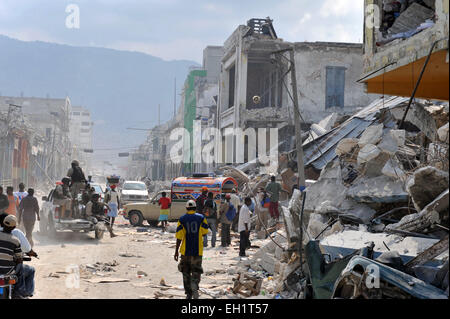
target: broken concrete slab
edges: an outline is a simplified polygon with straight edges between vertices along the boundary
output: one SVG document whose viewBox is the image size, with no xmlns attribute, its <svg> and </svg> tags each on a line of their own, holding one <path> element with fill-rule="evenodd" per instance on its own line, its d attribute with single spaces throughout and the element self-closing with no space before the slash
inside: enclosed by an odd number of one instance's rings
<svg viewBox="0 0 450 319">
<path fill-rule="evenodd" d="M 399 147 L 398 142 L 393 136 L 390 132 L 387 132 L 383 137 L 381 141 L 378 145 L 378 146 L 382 151 L 387 153 L 391 155 L 395 155 L 398 150 Z"/>
<path fill-rule="evenodd" d="M 447 189 L 421 211 L 418 213 L 408 215 L 404 217 L 397 223 L 391 224 L 386 226 L 386 230 L 392 229 L 413 232 L 419 232 L 432 226 L 435 224 L 440 223 L 441 219 L 440 214 L 448 213 L 449 203 L 449 189 Z"/>
<path fill-rule="evenodd" d="M 357 145 L 358 147 L 358 143 L 359 139 L 355 138 L 344 138 L 338 143 L 336 147 L 335 152 L 338 156 L 342 156 L 346 154 L 348 154 L 353 150 L 354 150 Z"/>
<path fill-rule="evenodd" d="M 359 151 L 358 155 L 357 160 L 358 165 L 361 165 L 370 161 L 374 159 L 380 155 L 381 151 L 378 147 L 373 144 L 365 144 Z"/>
<path fill-rule="evenodd" d="M 440 241 L 436 239 L 413 237 L 402 237 L 398 235 L 383 233 L 373 233 L 366 231 L 364 227 L 360 227 L 360 230 L 344 230 L 343 232 L 335 233 L 320 240 L 321 245 L 354 249 L 360 249 L 367 246 L 368 242 L 375 242 L 374 250 L 378 252 L 386 252 L 390 250 L 393 251 L 398 251 L 401 255 L 416 256 L 430 247 Z"/>
<path fill-rule="evenodd" d="M 393 129 L 389 131 L 389 133 L 393 139 L 397 142 L 397 146 L 400 147 L 405 145 L 406 139 L 406 131 L 404 130 L 395 130 Z"/>
<path fill-rule="evenodd" d="M 415 2 L 413 2 L 405 11 L 400 14 L 400 16 L 395 19 L 395 21 L 391 27 L 388 32 L 391 34 L 396 34 L 414 30 L 422 23 L 428 19 L 432 19 L 434 15 L 434 11 L 423 6 Z"/>
<path fill-rule="evenodd" d="M 414 205 L 417 211 L 421 211 L 424 207 L 430 203 L 445 190 L 449 188 L 449 174 L 434 167 L 429 166 L 420 169 L 415 172 L 412 178 L 408 181 L 407 185 L 407 189 L 410 195 Z"/>
<path fill-rule="evenodd" d="M 343 185 L 340 166 L 339 165 L 330 169 L 326 167 L 322 171 L 321 176 L 318 181 L 306 189 L 307 196 L 306 198 L 304 210 L 305 213 L 314 213 L 327 201 L 333 203 L 333 206 L 337 207 L 346 199 L 347 188 Z"/>
<path fill-rule="evenodd" d="M 432 115 L 428 112 L 422 104 L 416 102 L 416 103 L 411 104 L 410 110 L 407 114 L 405 121 L 410 123 L 414 125 L 432 141 L 435 141 L 437 135 L 437 131 L 436 122 Z M 407 107 L 406 105 L 394 108 L 390 110 L 395 119 L 399 121 L 402 119 Z"/>
<path fill-rule="evenodd" d="M 376 211 L 368 206 L 364 204 L 359 203 L 350 199 L 345 199 L 340 207 L 341 210 L 343 215 L 351 216 L 361 221 L 362 223 L 367 224 L 373 219 L 376 213 Z"/>
<path fill-rule="evenodd" d="M 403 182 L 386 176 L 379 176 L 372 178 L 362 178 L 356 181 L 355 184 L 350 187 L 348 191 L 347 196 L 359 203 L 408 203 L 409 194 L 405 191 Z"/>
<path fill-rule="evenodd" d="M 384 175 L 395 179 L 399 179 L 403 181 L 406 179 L 406 174 L 402 167 L 401 168 L 401 163 L 396 159 L 390 158 L 386 163 L 381 172 Z"/>
<path fill-rule="evenodd" d="M 449 123 L 446 124 L 438 129 L 437 133 L 440 141 L 448 144 L 449 142 Z"/>
<path fill-rule="evenodd" d="M 389 154 L 383 151 L 376 157 L 368 161 L 365 165 L 365 176 L 368 177 L 374 177 L 382 175 L 382 170 L 390 158 Z"/>
<path fill-rule="evenodd" d="M 381 139 L 383 134 L 383 129 L 384 125 L 382 123 L 377 125 L 372 125 L 368 127 L 367 128 L 362 134 L 357 144 L 361 147 L 363 147 L 368 144 L 372 144 L 374 145 L 378 143 Z"/>
</svg>

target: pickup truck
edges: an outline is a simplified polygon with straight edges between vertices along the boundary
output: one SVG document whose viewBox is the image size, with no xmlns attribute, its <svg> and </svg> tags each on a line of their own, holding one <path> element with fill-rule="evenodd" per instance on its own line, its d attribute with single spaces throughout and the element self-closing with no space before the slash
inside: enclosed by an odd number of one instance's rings
<svg viewBox="0 0 450 319">
<path fill-rule="evenodd" d="M 104 229 L 96 219 L 74 218 L 76 219 L 61 219 L 59 213 L 59 207 L 53 204 L 53 198 L 54 190 L 51 190 L 48 196 L 42 197 L 42 202 L 40 216 L 39 228 L 41 233 L 48 236 L 54 237 L 58 231 L 71 230 L 69 231 L 78 232 L 82 231 L 86 232 L 95 231 L 95 239 L 101 239 L 103 235 Z M 84 213 L 84 207 L 80 203 L 79 211 Z M 81 202 L 81 193 L 79 196 L 79 202 Z"/>
</svg>

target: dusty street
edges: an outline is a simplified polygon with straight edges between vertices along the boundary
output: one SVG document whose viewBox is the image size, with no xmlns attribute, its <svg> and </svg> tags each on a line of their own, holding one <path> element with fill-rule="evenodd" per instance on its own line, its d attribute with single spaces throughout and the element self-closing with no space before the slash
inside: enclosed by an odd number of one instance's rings
<svg viewBox="0 0 450 319">
<path fill-rule="evenodd" d="M 130 226 L 127 221 L 120 217 L 118 223 L 115 227 L 115 231 L 119 236 L 111 239 L 107 233 L 101 241 L 94 240 L 93 233 L 59 232 L 54 240 L 39 234 L 37 226 L 34 236 L 35 242 L 34 248 L 40 257 L 28 263 L 36 268 L 35 280 L 36 286 L 34 298 L 145 298 L 185 298 L 184 291 L 182 285 L 182 277 L 173 258 L 175 243 L 174 233 L 162 234 L 160 228 L 152 228 L 148 226 L 137 228 Z M 219 288 L 226 289 L 233 286 L 232 275 L 226 272 L 229 267 L 238 263 L 238 240 L 233 247 L 227 249 L 207 247 L 204 252 L 203 266 L 204 272 L 200 286 L 202 290 L 200 298 L 211 298 L 216 294 L 208 289 Z M 166 286 L 160 286 L 162 278 Z M 102 280 L 119 282 L 100 282 Z M 77 271 L 79 271 L 79 282 L 77 278 Z"/>
</svg>

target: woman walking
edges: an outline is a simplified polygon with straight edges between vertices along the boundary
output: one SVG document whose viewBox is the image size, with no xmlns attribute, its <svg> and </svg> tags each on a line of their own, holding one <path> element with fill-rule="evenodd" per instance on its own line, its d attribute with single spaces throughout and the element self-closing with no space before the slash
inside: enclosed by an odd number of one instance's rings
<svg viewBox="0 0 450 319">
<path fill-rule="evenodd" d="M 116 190 L 116 185 L 112 184 L 110 187 L 110 189 L 107 193 L 105 197 L 105 203 L 111 208 L 109 209 L 107 215 L 109 218 L 111 230 L 111 232 L 115 221 L 115 218 L 118 217 L 118 212 L 120 205 L 120 198 L 118 193 Z"/>
</svg>

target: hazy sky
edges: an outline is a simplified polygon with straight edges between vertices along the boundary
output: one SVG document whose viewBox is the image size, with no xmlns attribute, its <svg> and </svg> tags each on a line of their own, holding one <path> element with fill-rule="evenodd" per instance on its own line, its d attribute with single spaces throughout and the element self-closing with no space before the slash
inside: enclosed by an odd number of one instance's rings
<svg viewBox="0 0 450 319">
<path fill-rule="evenodd" d="M 315 41 L 362 42 L 363 12 L 363 0 L 197 0 L 0 0 L 0 34 L 27 41 L 38 40 L 80 46 L 95 46 L 144 52 L 167 60 L 178 59 L 194 60 L 201 63 L 203 48 L 208 45 L 221 45 L 239 24 L 246 24 L 247 19 L 271 17 L 278 36 L 288 41 Z M 76 4 L 80 11 L 80 29 L 66 28 L 66 7 L 71 4 Z"/>
</svg>

